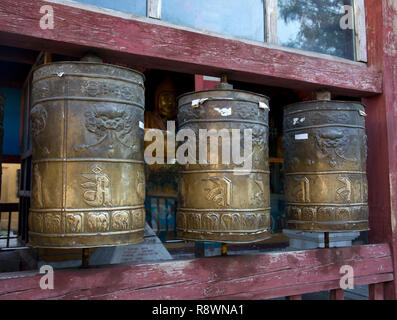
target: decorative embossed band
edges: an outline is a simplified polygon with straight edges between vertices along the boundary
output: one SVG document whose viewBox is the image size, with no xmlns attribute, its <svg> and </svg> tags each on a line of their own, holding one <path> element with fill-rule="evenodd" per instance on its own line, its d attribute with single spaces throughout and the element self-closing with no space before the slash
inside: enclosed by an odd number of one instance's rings
<svg viewBox="0 0 397 320">
<path fill-rule="evenodd" d="M 304 130 L 320 128 L 338 127 L 345 128 L 361 129 L 365 130 L 365 126 L 357 125 L 351 125 L 339 124 L 335 123 L 337 124 L 318 125 L 316 125 L 301 127 L 295 128 L 293 129 L 285 130 L 285 133 L 293 132 L 299 130 Z"/>
<path fill-rule="evenodd" d="M 59 247 L 64 248 L 87 247 L 94 247 L 98 246 L 98 238 L 100 238 L 101 246 L 112 245 L 117 245 L 129 243 L 137 243 L 141 241 L 143 236 L 145 221 L 145 209 L 143 208 L 132 210 L 118 210 L 99 211 L 47 212 L 31 212 L 29 217 L 30 237 L 30 245 L 36 247 Z"/>
<path fill-rule="evenodd" d="M 258 241 L 258 235 L 261 240 L 269 237 L 270 208 L 253 210 L 251 209 L 211 209 L 188 209 L 180 208 L 177 217 L 177 224 L 178 236 L 183 238 L 210 241 L 235 242 L 245 242 Z"/>
<path fill-rule="evenodd" d="M 113 210 L 111 209 L 99 211 L 69 211 L 39 212 L 39 210 L 32 211 L 29 217 L 30 231 L 38 233 L 51 234 L 62 234 L 87 233 L 91 234 L 118 231 L 125 231 L 139 229 L 143 228 L 145 224 L 145 208 L 129 210 Z"/>
<path fill-rule="evenodd" d="M 65 158 L 61 159 L 53 158 L 46 158 L 48 159 L 44 159 L 36 160 L 32 161 L 32 164 L 47 162 L 103 162 L 116 163 L 120 163 L 137 164 L 144 165 L 144 161 L 138 160 L 133 160 L 117 159 L 113 159 L 93 158 Z"/>
<path fill-rule="evenodd" d="M 144 228 L 122 232 L 99 233 L 91 234 L 75 234 L 49 235 L 42 233 L 29 232 L 29 245 L 33 247 L 44 248 L 57 248 L 62 249 L 85 248 L 93 248 L 98 247 L 98 236 L 101 240 L 101 247 L 124 245 L 132 244 L 141 242 L 144 234 Z"/>
<path fill-rule="evenodd" d="M 368 230 L 368 207 L 366 203 L 361 204 L 343 205 L 326 204 L 319 206 L 321 205 L 310 204 L 310 206 L 306 205 L 300 205 L 300 206 L 288 204 L 286 208 L 287 221 L 289 229 L 294 229 L 310 231 L 315 231 L 315 230 L 324 232 L 329 231 L 337 231 L 339 228 L 341 231 L 350 230 Z"/>
<path fill-rule="evenodd" d="M 269 126 L 268 125 L 262 122 L 258 121 L 247 120 L 239 119 L 204 119 L 206 120 L 201 119 L 198 119 L 194 120 L 190 120 L 186 121 L 178 126 L 181 128 L 188 124 L 193 123 L 212 122 L 216 123 L 217 122 L 225 122 L 244 123 L 253 124 L 263 126 L 267 128 Z"/>
</svg>

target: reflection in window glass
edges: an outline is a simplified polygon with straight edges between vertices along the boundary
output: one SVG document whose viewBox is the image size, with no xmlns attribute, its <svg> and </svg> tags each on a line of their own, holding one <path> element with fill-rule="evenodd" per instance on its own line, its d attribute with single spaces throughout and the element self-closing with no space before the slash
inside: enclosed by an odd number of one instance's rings
<svg viewBox="0 0 397 320">
<path fill-rule="evenodd" d="M 178 24 L 234 36 L 254 40 L 265 41 L 264 28 L 264 7 L 263 0 L 251 0 L 247 1 L 235 0 L 162 0 L 162 20 Z"/>
<path fill-rule="evenodd" d="M 348 13 L 352 13 L 352 0 L 278 0 L 279 11 L 278 16 L 278 24 L 279 44 L 285 46 L 328 54 L 354 60 L 353 14 L 347 16 Z M 341 27 L 341 21 L 343 28 Z"/>
<path fill-rule="evenodd" d="M 75 0 L 81 3 L 89 4 L 94 5 L 105 8 L 110 9 L 141 16 L 146 16 L 146 6 L 147 0 L 116 0 L 118 1 L 110 0 Z"/>
</svg>

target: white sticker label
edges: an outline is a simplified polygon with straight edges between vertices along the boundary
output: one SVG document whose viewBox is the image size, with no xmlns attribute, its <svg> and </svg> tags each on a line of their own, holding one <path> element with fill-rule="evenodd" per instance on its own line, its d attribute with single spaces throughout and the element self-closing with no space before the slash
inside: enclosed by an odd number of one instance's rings
<svg viewBox="0 0 397 320">
<path fill-rule="evenodd" d="M 232 115 L 232 108 L 215 108 L 213 109 L 222 115 L 220 116 L 228 116 Z"/>
<path fill-rule="evenodd" d="M 270 109 L 268 105 L 267 104 L 263 102 L 259 102 L 259 108 L 264 109 Z"/>
<path fill-rule="evenodd" d="M 139 128 L 143 129 L 144 131 L 145 128 L 144 123 L 141 121 L 139 121 Z"/>
<path fill-rule="evenodd" d="M 293 121 L 293 125 L 295 125 L 299 123 L 303 123 L 305 121 L 305 117 L 301 118 L 294 118 Z"/>
<path fill-rule="evenodd" d="M 207 100 L 209 99 L 205 98 L 203 99 L 198 99 L 192 100 L 192 107 L 195 108 L 199 107 L 199 106 Z"/>
<path fill-rule="evenodd" d="M 307 140 L 308 138 L 308 134 L 306 133 L 304 134 L 299 134 L 295 135 L 295 140 Z"/>
</svg>

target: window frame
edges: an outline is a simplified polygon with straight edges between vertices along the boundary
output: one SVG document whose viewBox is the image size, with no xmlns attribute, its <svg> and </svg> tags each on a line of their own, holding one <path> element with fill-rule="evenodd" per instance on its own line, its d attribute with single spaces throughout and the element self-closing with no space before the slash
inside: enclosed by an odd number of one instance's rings
<svg viewBox="0 0 397 320">
<path fill-rule="evenodd" d="M 363 62 L 367 62 L 366 30 L 365 11 L 364 0 L 352 0 L 353 5 L 354 27 L 355 53 L 354 55 L 356 59 L 353 61 Z M 265 31 L 265 37 L 264 42 L 273 45 L 278 45 L 278 4 L 278 0 L 263 0 L 264 5 Z M 162 0 L 147 0 L 147 17 L 155 19 L 162 20 L 161 12 L 162 8 Z M 283 45 L 279 47 L 285 48 Z"/>
</svg>

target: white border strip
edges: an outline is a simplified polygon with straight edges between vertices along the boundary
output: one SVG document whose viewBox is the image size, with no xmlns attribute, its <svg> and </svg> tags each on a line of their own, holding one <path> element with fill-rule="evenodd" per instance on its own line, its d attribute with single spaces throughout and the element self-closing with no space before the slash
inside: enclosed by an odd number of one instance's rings
<svg viewBox="0 0 397 320">
<path fill-rule="evenodd" d="M 354 16 L 354 23 L 355 39 L 356 59 L 357 61 L 366 62 L 368 61 L 367 56 L 367 52 L 366 29 L 366 24 L 365 9 L 364 0 L 353 0 Z"/>
<path fill-rule="evenodd" d="M 162 7 L 162 0 L 147 0 L 147 17 L 157 19 L 161 19 Z"/>
<path fill-rule="evenodd" d="M 266 0 L 265 16 L 266 26 L 266 40 L 268 43 L 277 45 L 278 43 L 278 0 Z"/>
</svg>

